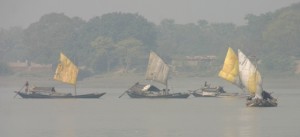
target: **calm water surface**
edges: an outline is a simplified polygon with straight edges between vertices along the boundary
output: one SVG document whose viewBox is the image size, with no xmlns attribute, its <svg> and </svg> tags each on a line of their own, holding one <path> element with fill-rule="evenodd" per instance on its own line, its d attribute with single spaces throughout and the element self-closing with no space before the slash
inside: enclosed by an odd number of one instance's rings
<svg viewBox="0 0 300 137">
<path fill-rule="evenodd" d="M 0 88 L 0 136 L 3 137 L 201 137 L 199 136 L 208 137 L 295 137 L 300 136 L 300 91 L 297 89 L 270 89 L 279 100 L 279 106 L 272 108 L 251 108 L 245 107 L 245 98 L 196 98 L 191 96 L 187 99 L 132 99 L 125 95 L 120 99 L 117 97 L 126 89 L 79 89 L 79 93 L 83 91 L 95 92 L 95 91 L 108 93 L 99 99 L 22 99 L 18 97 L 13 98 L 14 94 L 13 91 L 19 88 Z"/>
</svg>

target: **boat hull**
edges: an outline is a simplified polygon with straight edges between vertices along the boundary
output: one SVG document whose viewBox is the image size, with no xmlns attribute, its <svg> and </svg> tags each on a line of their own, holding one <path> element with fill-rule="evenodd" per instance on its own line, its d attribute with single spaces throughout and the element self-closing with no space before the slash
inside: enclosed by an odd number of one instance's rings
<svg viewBox="0 0 300 137">
<path fill-rule="evenodd" d="M 58 95 L 54 94 L 50 94 L 46 95 L 48 94 L 31 93 L 29 94 L 21 92 L 16 92 L 17 94 L 23 98 L 38 98 L 36 99 L 41 98 L 50 99 L 63 98 L 61 99 L 66 98 L 84 98 L 88 99 L 95 98 L 99 98 L 107 93 L 94 93 L 86 94 L 78 95 L 66 94 Z"/>
<path fill-rule="evenodd" d="M 266 100 L 262 99 L 254 99 L 252 100 L 247 100 L 246 106 L 249 107 L 276 107 L 277 105 L 277 99 Z"/>
<path fill-rule="evenodd" d="M 193 96 L 198 97 L 216 97 L 217 95 L 217 93 L 215 92 L 203 92 L 199 93 L 195 92 L 191 94 L 193 94 Z"/>
<path fill-rule="evenodd" d="M 216 97 L 223 93 L 224 93 L 224 96 L 226 92 L 224 90 L 222 86 L 218 86 L 212 87 L 209 85 L 208 86 L 205 82 L 205 86 L 201 88 L 201 92 L 197 92 L 197 90 L 193 91 L 192 95 L 193 94 L 196 97 Z"/>
<path fill-rule="evenodd" d="M 250 96 L 249 94 L 243 93 L 231 93 L 225 92 L 227 93 L 219 93 L 217 97 L 224 98 L 229 97 L 233 97 L 246 98 Z"/>
<path fill-rule="evenodd" d="M 168 93 L 167 91 L 161 90 L 158 88 L 152 85 L 146 84 L 148 85 L 140 84 L 138 82 L 131 87 L 131 88 L 126 91 L 125 91 L 128 95 L 129 97 L 134 98 L 187 98 L 191 95 L 188 93 Z"/>
<path fill-rule="evenodd" d="M 132 98 L 188 98 L 190 94 L 186 93 L 177 93 L 162 95 L 144 95 L 136 93 L 131 92 L 127 92 L 128 96 Z"/>
</svg>

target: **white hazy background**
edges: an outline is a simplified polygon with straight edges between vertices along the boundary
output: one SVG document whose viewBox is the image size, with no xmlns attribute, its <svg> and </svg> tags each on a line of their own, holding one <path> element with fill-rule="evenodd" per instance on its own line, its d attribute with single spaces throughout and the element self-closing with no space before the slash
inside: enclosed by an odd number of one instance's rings
<svg viewBox="0 0 300 137">
<path fill-rule="evenodd" d="M 0 28 L 4 29 L 16 26 L 20 26 L 24 28 L 28 27 L 30 24 L 38 21 L 40 17 L 46 14 L 54 12 L 59 13 L 63 13 L 70 17 L 79 17 L 85 20 L 88 20 L 96 16 L 100 16 L 107 13 L 115 12 L 138 13 L 146 18 L 150 21 L 158 24 L 163 19 L 174 19 L 176 23 L 182 24 L 189 23 L 195 23 L 200 20 L 206 20 L 210 22 L 227 22 L 242 25 L 246 23 L 244 19 L 245 15 L 249 14 L 260 15 L 269 12 L 273 12 L 281 8 L 286 7 L 294 3 L 300 2 L 300 0 L 0 0 Z"/>
</svg>

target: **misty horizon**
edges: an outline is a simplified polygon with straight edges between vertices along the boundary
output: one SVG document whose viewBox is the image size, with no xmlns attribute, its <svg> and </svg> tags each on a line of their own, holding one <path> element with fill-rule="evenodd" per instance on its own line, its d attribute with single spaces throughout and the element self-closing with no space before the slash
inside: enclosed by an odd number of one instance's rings
<svg viewBox="0 0 300 137">
<path fill-rule="evenodd" d="M 95 0 L 85 1 L 76 1 L 66 0 L 62 2 L 60 1 L 41 1 L 35 0 L 21 1 L 12 0 L 8 1 L 1 1 L 0 14 L 2 21 L 0 23 L 0 27 L 5 29 L 10 27 L 19 26 L 24 28 L 28 27 L 31 23 L 37 22 L 43 15 L 51 13 L 62 13 L 70 17 L 79 17 L 87 21 L 92 18 L 97 16 L 101 16 L 104 14 L 115 12 L 132 13 L 136 13 L 144 17 L 151 22 L 158 24 L 164 19 L 172 19 L 177 23 L 182 24 L 191 23 L 195 23 L 200 20 L 206 20 L 213 23 L 233 23 L 239 25 L 246 24 L 245 16 L 248 14 L 260 15 L 269 12 L 273 12 L 277 10 L 291 5 L 300 1 L 300 0 L 287 0 L 283 1 L 279 0 L 251 1 L 242 1 L 236 0 L 226 1 L 226 2 L 217 0 L 209 1 L 200 0 L 180 1 L 169 1 L 171 0 L 163 1 L 148 1 L 132 0 L 131 3 L 117 0 L 109 1 L 102 0 L 100 1 Z"/>
</svg>

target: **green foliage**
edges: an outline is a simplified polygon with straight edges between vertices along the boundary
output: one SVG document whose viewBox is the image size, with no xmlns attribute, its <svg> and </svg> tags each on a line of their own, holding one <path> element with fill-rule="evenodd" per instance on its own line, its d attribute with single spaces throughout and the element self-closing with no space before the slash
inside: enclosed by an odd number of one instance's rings
<svg viewBox="0 0 300 137">
<path fill-rule="evenodd" d="M 111 38 L 106 37 L 102 37 L 101 36 L 97 37 L 93 42 L 92 40 L 91 46 L 96 49 L 97 54 L 97 58 L 99 55 L 103 55 L 107 58 L 106 59 L 107 72 L 110 72 L 111 64 L 114 58 L 114 56 L 112 56 L 112 53 L 115 48 L 115 45 Z"/>
<path fill-rule="evenodd" d="M 8 65 L 6 63 L 2 62 L 0 62 L 0 75 L 4 76 L 12 74 L 12 72 Z"/>
<path fill-rule="evenodd" d="M 278 53 L 290 55 L 295 55 L 299 54 L 300 48 L 300 24 L 300 8 L 298 9 L 288 9 L 278 13 L 274 19 L 268 26 L 263 36 L 264 42 L 267 47 L 275 49 Z"/>
<path fill-rule="evenodd" d="M 14 27 L 7 30 L 0 30 L 0 61 L 4 61 L 6 62 L 16 60 L 24 59 L 26 54 L 27 54 L 26 49 L 23 42 L 23 29 L 18 27 Z"/>
<path fill-rule="evenodd" d="M 156 44 L 156 31 L 155 26 L 153 23 L 149 22 L 143 17 L 137 14 L 125 13 L 116 12 L 114 13 L 110 13 L 102 15 L 101 18 L 97 17 L 96 17 L 92 19 L 88 22 L 90 25 L 90 29 L 94 29 L 94 33 L 98 36 L 102 36 L 109 37 L 113 39 L 113 41 L 120 41 L 124 39 L 131 38 L 129 37 L 134 38 L 140 40 L 147 48 L 151 49 L 155 48 Z"/>
<path fill-rule="evenodd" d="M 142 68 L 145 63 L 142 62 L 147 62 L 142 58 L 147 58 L 147 54 L 148 55 L 142 42 L 134 38 L 128 38 L 118 42 L 116 45 L 117 46 L 116 50 L 115 55 L 118 55 L 118 59 L 124 71 L 127 72 L 132 69 L 138 69 Z"/>
<path fill-rule="evenodd" d="M 57 54 L 62 51 L 67 51 L 72 48 L 68 48 L 74 39 L 73 36 L 77 28 L 79 28 L 82 23 L 82 21 L 77 18 L 72 19 L 68 17 L 63 14 L 52 13 L 42 16 L 38 22 L 32 24 L 25 30 L 24 39 L 25 44 L 28 48 L 29 52 L 28 56 L 29 60 L 41 63 L 54 63 L 57 59 Z"/>
<path fill-rule="evenodd" d="M 41 17 L 39 21 L 32 23 L 27 29 L 15 28 L 7 30 L 0 30 L 0 59 L 6 61 L 27 60 L 44 64 L 49 63 L 53 64 L 57 62 L 59 53 L 63 52 L 76 62 L 91 71 L 85 73 L 83 77 L 88 76 L 92 73 L 100 73 L 123 70 L 124 71 L 145 71 L 150 50 L 154 50 L 159 54 L 178 71 L 189 72 L 199 75 L 215 75 L 219 70 L 229 46 L 236 50 L 240 49 L 250 56 L 255 56 L 262 60 L 260 67 L 264 74 L 281 73 L 293 73 L 294 65 L 294 58 L 300 58 L 300 3 L 272 12 L 259 15 L 248 14 L 245 18 L 248 24 L 241 26 L 237 26 L 231 23 L 210 23 L 205 20 L 200 20 L 196 23 L 180 24 L 176 24 L 174 20 L 166 19 L 162 20 L 160 24 L 156 25 L 139 14 L 125 13 L 116 12 L 105 14 L 100 17 L 94 17 L 87 22 L 77 17 L 71 18 L 63 14 L 55 13 L 47 14 Z M 189 66 L 185 63 L 186 56 L 205 56 L 208 55 L 213 55 L 217 56 L 217 60 L 209 64 Z M 176 63 L 172 64 L 174 59 Z"/>
<path fill-rule="evenodd" d="M 162 21 L 158 27 L 159 32 L 158 36 L 158 51 L 162 52 L 168 56 L 172 56 L 176 55 L 181 54 L 188 56 L 193 55 L 210 55 L 215 54 L 220 52 L 224 52 L 225 48 L 219 48 L 224 45 L 231 39 L 235 37 L 236 30 L 236 26 L 233 24 L 222 23 L 216 24 L 209 24 L 203 20 L 199 20 L 198 25 L 192 23 L 188 24 L 175 24 L 175 21 L 166 19 Z"/>
<path fill-rule="evenodd" d="M 98 65 L 94 65 L 94 69 L 98 72 L 101 72 L 103 64 L 106 64 L 106 72 L 110 72 L 112 67 L 117 65 L 117 69 L 121 69 L 126 72 L 131 69 L 133 69 L 141 68 L 142 67 L 138 67 L 142 64 L 144 64 L 140 62 L 145 60 L 137 60 L 137 58 L 145 58 L 146 53 L 145 52 L 145 47 L 144 47 L 142 42 L 134 38 L 128 38 L 117 42 L 113 42 L 111 38 L 99 36 L 95 40 L 91 42 L 91 46 L 95 49 L 96 53 L 96 55 L 95 55 L 97 64 L 102 64 L 102 66 Z"/>
<path fill-rule="evenodd" d="M 261 63 L 262 64 L 258 66 L 261 67 L 263 73 L 267 74 L 287 72 L 292 72 L 295 67 L 295 63 L 294 62 L 289 56 L 285 56 L 285 54 L 278 54 L 274 55 L 271 55 L 264 57 Z"/>
<path fill-rule="evenodd" d="M 91 76 L 92 76 L 93 73 L 91 71 L 84 69 L 80 69 L 78 75 L 77 80 L 79 81 Z"/>
</svg>

